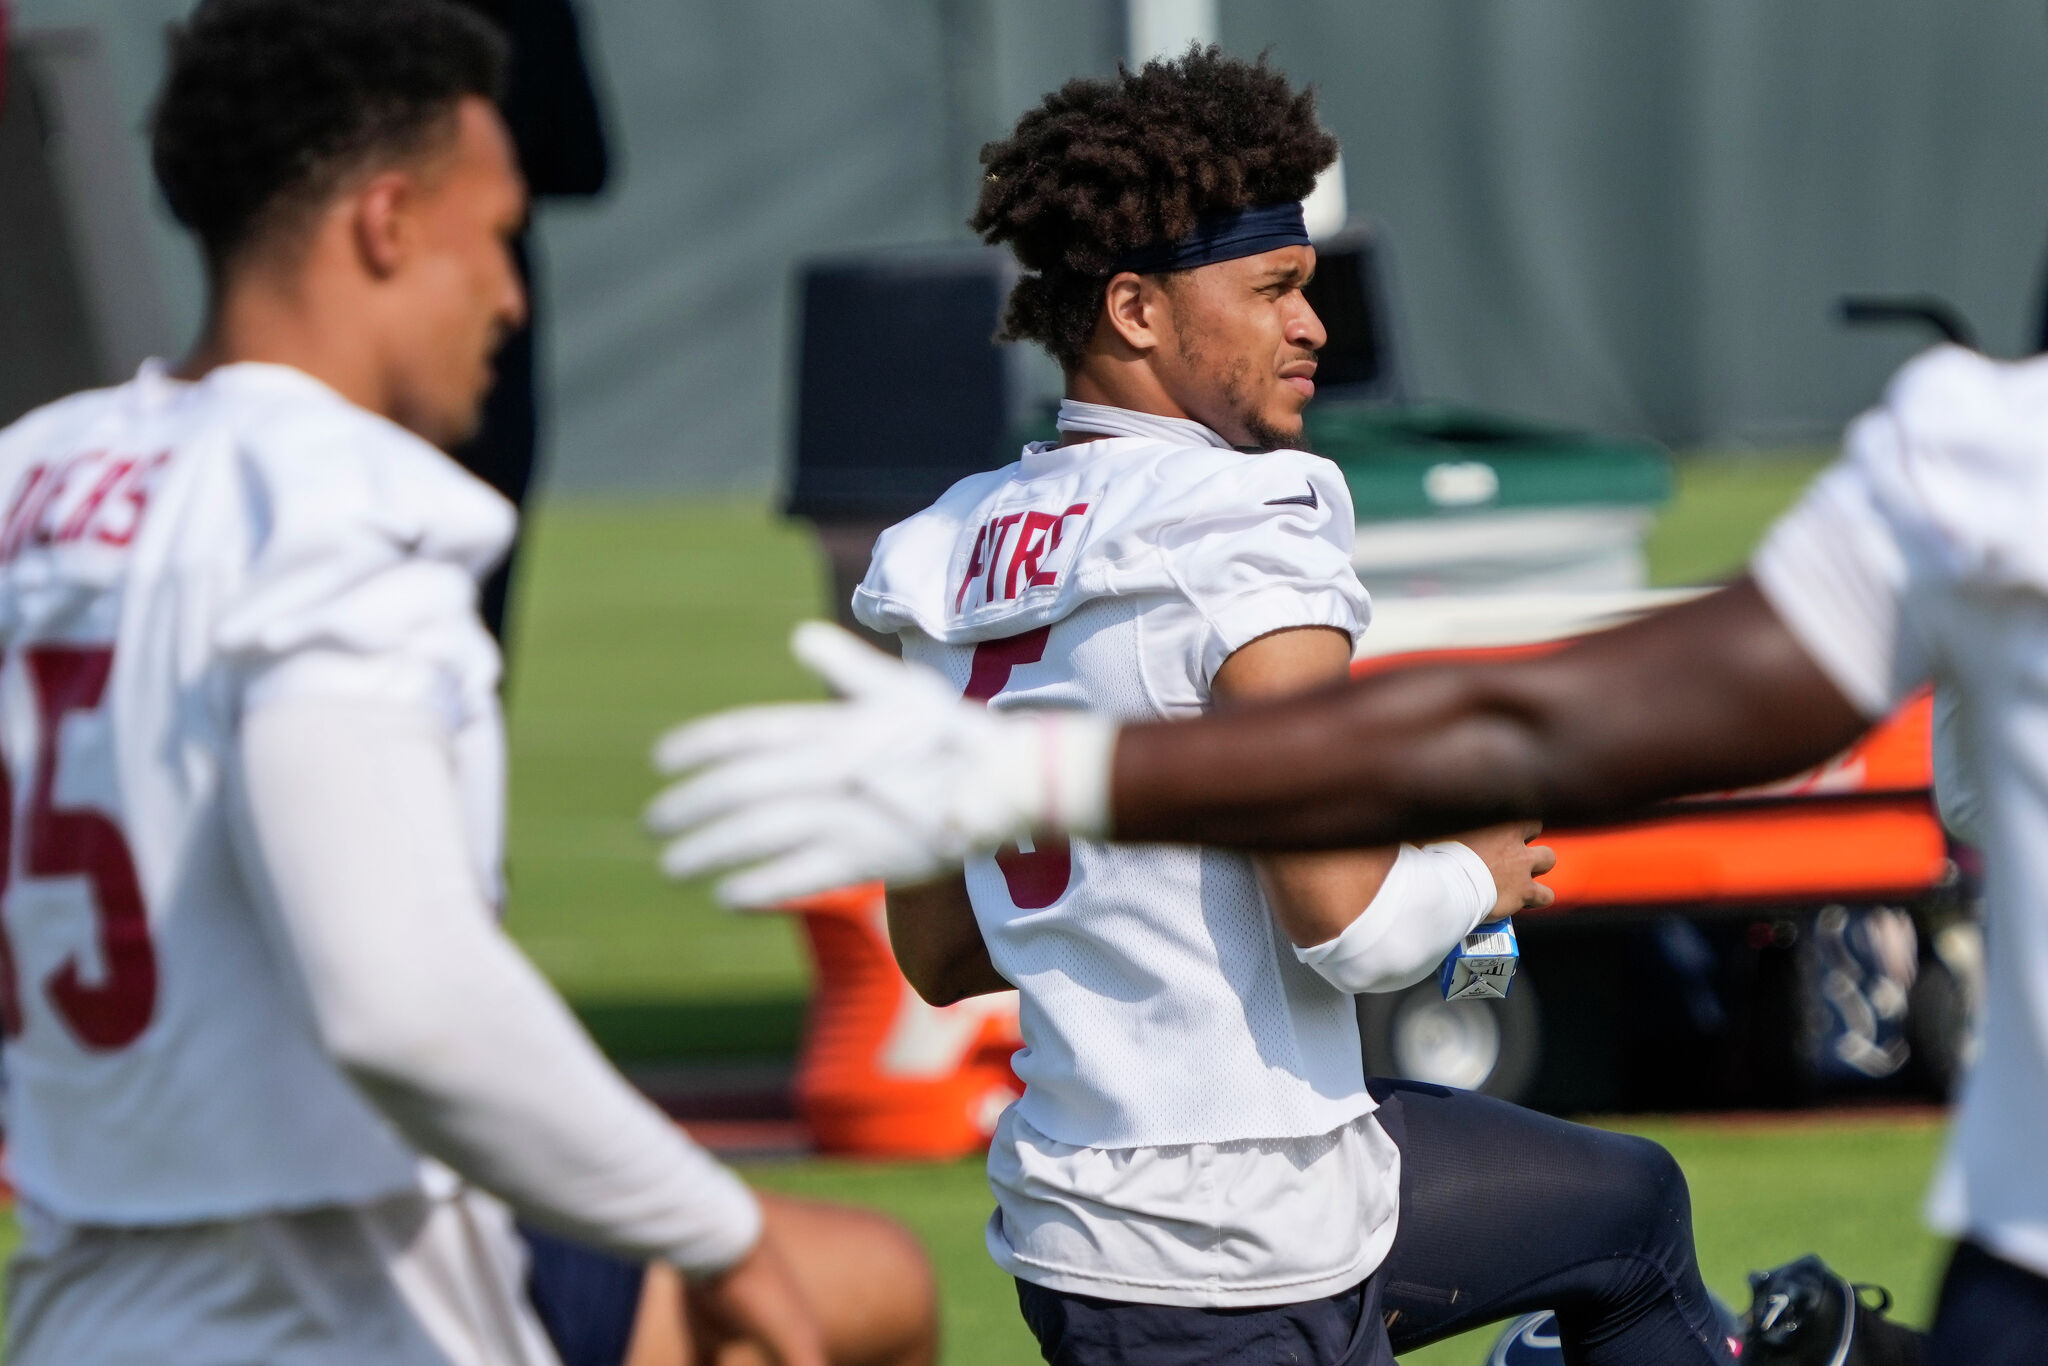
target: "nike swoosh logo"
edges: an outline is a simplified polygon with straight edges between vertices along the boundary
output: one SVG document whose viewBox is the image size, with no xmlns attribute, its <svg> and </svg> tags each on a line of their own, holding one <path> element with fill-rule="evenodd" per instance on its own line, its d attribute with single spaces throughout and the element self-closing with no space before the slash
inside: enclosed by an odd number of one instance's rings
<svg viewBox="0 0 2048 1366">
<path fill-rule="evenodd" d="M 1298 505 L 1313 509 L 1320 508 L 1319 500 L 1312 483 L 1305 494 L 1266 500 L 1264 506 L 1279 506 Z"/>
</svg>

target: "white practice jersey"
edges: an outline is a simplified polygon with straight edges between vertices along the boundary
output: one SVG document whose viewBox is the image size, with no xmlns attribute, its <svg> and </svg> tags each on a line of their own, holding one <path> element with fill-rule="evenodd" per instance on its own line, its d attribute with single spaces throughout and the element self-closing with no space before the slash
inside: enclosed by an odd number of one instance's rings
<svg viewBox="0 0 2048 1366">
<path fill-rule="evenodd" d="M 503 769 L 496 648 L 473 614 L 476 578 L 501 556 L 515 524 L 509 504 L 427 444 L 289 368 L 242 363 L 186 385 L 149 366 L 133 383 L 46 406 L 0 433 L 0 880 L 0 1015 L 4 1015 L 10 1174 L 41 1210 L 72 1224 L 194 1223 L 270 1211 L 364 1202 L 419 1189 L 419 1160 L 359 1095 L 321 1047 L 301 983 L 283 947 L 270 942 L 230 841 L 223 770 L 246 705 L 312 693 L 426 706 L 447 726 L 469 815 L 473 869 L 485 904 L 496 904 Z"/>
<path fill-rule="evenodd" d="M 1329 626 L 1355 638 L 1368 620 L 1368 598 L 1350 567 L 1354 514 L 1343 478 L 1329 461 L 1294 450 L 1255 455 L 1171 440 L 1119 436 L 1068 446 L 1030 446 L 1016 464 L 957 483 L 935 506 L 884 533 L 854 610 L 867 627 L 902 636 L 906 658 L 934 666 L 971 697 L 997 708 L 1089 708 L 1126 722 L 1188 716 L 1208 706 L 1212 676 L 1232 653 L 1259 636 L 1290 627 Z M 1177 846 L 1124 846 L 1080 841 L 971 860 L 965 877 L 995 967 L 1021 990 L 1020 1117 L 1048 1139 L 1099 1149 L 1325 1135 L 1368 1112 L 1352 999 L 1300 964 L 1268 913 L 1249 859 L 1231 852 Z"/>
<path fill-rule="evenodd" d="M 1878 718 L 1923 683 L 1935 682 L 1943 707 L 1941 782 L 1967 785 L 1968 822 L 1985 855 L 1988 981 L 1980 1056 L 1964 1085 L 1950 1145 L 1929 1206 L 1941 1231 L 1975 1238 L 2001 1256 L 2048 1276 L 2048 1168 L 2040 1149 L 2048 1128 L 2048 361 L 2002 363 L 1946 346 L 1913 361 L 1893 380 L 1882 404 L 1850 428 L 1843 457 L 1775 527 L 1751 567 L 1765 595 L 1815 660 L 1866 715 Z"/>
</svg>

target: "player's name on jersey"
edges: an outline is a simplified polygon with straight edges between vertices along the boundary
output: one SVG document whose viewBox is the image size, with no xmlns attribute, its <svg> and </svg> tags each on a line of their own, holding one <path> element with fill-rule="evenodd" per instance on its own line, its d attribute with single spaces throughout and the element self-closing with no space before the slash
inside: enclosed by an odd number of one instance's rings
<svg viewBox="0 0 2048 1366">
<path fill-rule="evenodd" d="M 11 560 L 29 548 L 87 541 L 118 548 L 127 546 L 141 525 L 156 477 L 171 455 L 166 451 L 147 456 L 120 455 L 102 449 L 28 467 L 10 494 L 4 519 L 0 519 L 0 561 Z"/>
<path fill-rule="evenodd" d="M 1057 571 L 1045 563 L 1060 546 L 1067 520 L 1086 514 L 1088 503 L 1076 503 L 1059 512 L 1036 510 L 1007 513 L 991 518 L 978 530 L 966 570 L 955 596 L 954 611 L 959 611 L 978 581 L 982 586 L 980 597 L 983 603 L 1012 600 L 1027 588 L 1052 586 L 1057 580 Z M 999 579 L 1003 590 L 1000 599 L 996 592 Z M 1007 546 L 1009 554 L 1006 566 L 1003 557 Z"/>
</svg>

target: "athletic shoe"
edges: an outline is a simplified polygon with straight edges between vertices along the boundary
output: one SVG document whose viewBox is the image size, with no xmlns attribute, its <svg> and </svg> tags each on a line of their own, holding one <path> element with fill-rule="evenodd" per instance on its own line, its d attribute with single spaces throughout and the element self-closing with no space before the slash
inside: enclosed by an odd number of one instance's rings
<svg viewBox="0 0 2048 1366">
<path fill-rule="evenodd" d="M 1817 1256 L 1809 1255 L 1771 1271 L 1751 1274 L 1752 1305 L 1743 1320 L 1743 1366 L 1921 1366 L 1925 1342 L 1921 1335 L 1884 1317 L 1891 1305 L 1891 1294 L 1881 1287 L 1852 1284 L 1824 1264 Z"/>
</svg>

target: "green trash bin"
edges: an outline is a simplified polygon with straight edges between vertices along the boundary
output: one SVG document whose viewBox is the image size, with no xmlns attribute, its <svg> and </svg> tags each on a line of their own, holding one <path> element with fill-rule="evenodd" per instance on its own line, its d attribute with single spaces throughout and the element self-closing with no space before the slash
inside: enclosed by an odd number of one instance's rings
<svg viewBox="0 0 2048 1366">
<path fill-rule="evenodd" d="M 1306 415 L 1305 445 L 1339 465 L 1352 491 L 1359 526 L 1355 563 L 1368 589 L 1385 598 L 1506 593 L 1601 593 L 1639 590 L 1648 582 L 1643 540 L 1675 485 L 1670 454 L 1654 441 L 1582 433 L 1449 404 L 1396 405 L 1340 402 L 1311 406 Z"/>
</svg>

